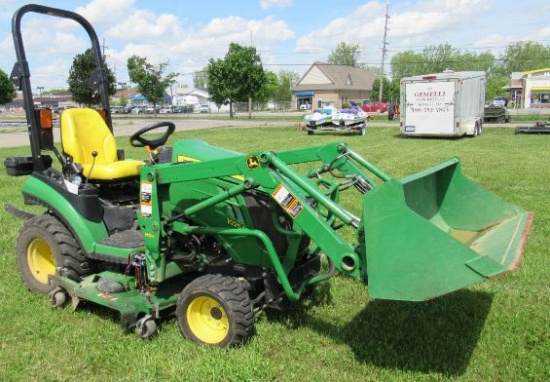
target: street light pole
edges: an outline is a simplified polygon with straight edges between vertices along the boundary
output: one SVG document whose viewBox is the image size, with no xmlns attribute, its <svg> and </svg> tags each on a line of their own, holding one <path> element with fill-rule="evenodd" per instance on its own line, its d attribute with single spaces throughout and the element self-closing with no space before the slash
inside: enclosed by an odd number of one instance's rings
<svg viewBox="0 0 550 382">
<path fill-rule="evenodd" d="M 379 93 L 379 102 L 382 102 L 383 98 L 383 87 L 385 75 L 384 74 L 384 67 L 385 57 L 387 50 L 387 46 L 388 44 L 386 40 L 387 38 L 388 24 L 388 20 L 390 17 L 388 13 L 389 7 L 389 3 L 387 3 L 386 6 L 385 23 L 384 28 L 384 32 L 382 48 L 381 74 L 380 80 Z"/>
</svg>

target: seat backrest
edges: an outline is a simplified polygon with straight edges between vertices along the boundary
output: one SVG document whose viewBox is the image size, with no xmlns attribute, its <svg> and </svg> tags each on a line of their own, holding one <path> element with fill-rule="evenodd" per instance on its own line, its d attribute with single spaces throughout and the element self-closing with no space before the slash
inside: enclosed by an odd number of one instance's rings
<svg viewBox="0 0 550 382">
<path fill-rule="evenodd" d="M 72 157 L 74 162 L 83 165 L 93 164 L 93 159 L 92 152 L 96 150 L 97 154 L 95 161 L 95 165 L 107 165 L 113 162 L 117 161 L 117 148 L 115 139 L 104 120 L 96 110 L 84 108 L 73 108 L 62 111 L 60 125 L 62 146 L 64 153 Z"/>
</svg>

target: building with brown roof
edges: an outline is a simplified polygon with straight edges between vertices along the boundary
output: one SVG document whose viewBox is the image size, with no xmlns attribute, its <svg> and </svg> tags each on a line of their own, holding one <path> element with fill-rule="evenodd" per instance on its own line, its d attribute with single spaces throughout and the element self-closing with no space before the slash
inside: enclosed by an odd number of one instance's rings
<svg viewBox="0 0 550 382">
<path fill-rule="evenodd" d="M 369 99 L 372 90 L 372 86 L 376 76 L 374 72 L 364 69 L 343 65 L 315 62 L 304 74 L 293 88 L 292 103 L 293 107 L 299 108 L 304 105 L 313 105 L 313 108 L 322 107 L 323 103 L 329 102 L 340 108 L 344 102 L 354 101 L 360 104 L 362 100 Z"/>
</svg>

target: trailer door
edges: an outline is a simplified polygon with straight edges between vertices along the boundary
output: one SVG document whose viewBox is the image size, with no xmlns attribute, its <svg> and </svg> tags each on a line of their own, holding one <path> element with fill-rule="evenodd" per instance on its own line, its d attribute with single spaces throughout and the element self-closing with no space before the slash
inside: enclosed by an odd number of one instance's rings
<svg viewBox="0 0 550 382">
<path fill-rule="evenodd" d="M 433 81 L 431 82 L 412 82 L 406 84 L 405 93 L 405 104 L 404 133 L 414 135 L 414 134 L 425 135 L 455 135 L 455 81 L 445 81 L 437 82 Z"/>
</svg>

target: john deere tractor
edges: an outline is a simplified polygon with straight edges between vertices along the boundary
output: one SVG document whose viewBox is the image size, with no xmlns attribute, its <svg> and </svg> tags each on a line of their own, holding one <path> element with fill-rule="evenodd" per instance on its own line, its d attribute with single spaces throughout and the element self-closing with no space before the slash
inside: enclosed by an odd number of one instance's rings
<svg viewBox="0 0 550 382">
<path fill-rule="evenodd" d="M 24 221 L 16 245 L 17 261 L 23 281 L 31 291 L 48 295 L 52 306 L 61 306 L 70 298 L 74 309 L 82 299 L 119 311 L 122 327 L 147 338 L 154 334 L 159 320 L 175 315 L 183 336 L 196 343 L 220 346 L 238 345 L 253 334 L 255 311 L 279 307 L 300 299 L 317 284 L 340 272 L 367 285 L 372 298 L 417 301 L 429 299 L 470 286 L 517 267 L 532 220 L 532 214 L 507 203 L 465 177 L 456 157 L 405 179 L 392 178 L 343 143 L 283 151 L 259 151 L 246 154 L 212 146 L 202 140 L 182 140 L 166 145 L 176 126 L 164 121 L 135 132 L 129 139 L 133 146 L 149 148 L 144 160 L 125 159 L 113 136 L 105 72 L 98 39 L 91 25 L 77 13 L 36 5 L 21 7 L 12 18 L 17 61 L 11 77 L 24 94 L 31 156 L 6 158 L 5 165 L 9 175 L 26 177 L 21 190 L 25 204 L 43 207 L 43 213 L 36 215 L 8 204 L 7 210 Z M 34 108 L 30 75 L 20 30 L 22 17 L 30 12 L 74 20 L 88 32 L 98 68 L 89 82 L 102 97 L 101 110 L 78 108 L 65 110 L 60 117 L 60 146 L 53 143 L 51 110 Z M 341 205 L 340 195 L 355 191 L 362 211 L 358 216 Z"/>
</svg>

